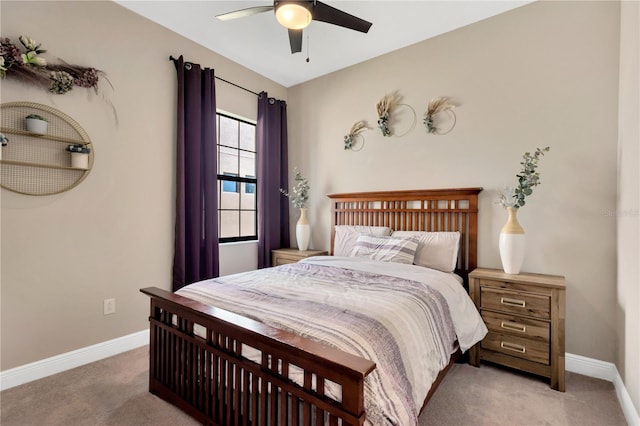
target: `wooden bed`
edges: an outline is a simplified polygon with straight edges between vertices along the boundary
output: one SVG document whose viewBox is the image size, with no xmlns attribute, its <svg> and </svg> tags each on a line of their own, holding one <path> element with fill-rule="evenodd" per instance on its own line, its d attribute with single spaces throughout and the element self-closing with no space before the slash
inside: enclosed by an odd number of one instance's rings
<svg viewBox="0 0 640 426">
<path fill-rule="evenodd" d="M 151 298 L 150 320 L 150 363 L 149 388 L 150 392 L 175 405 L 205 425 L 361 425 L 365 422 L 364 401 L 364 379 L 376 367 L 373 362 L 230 312 L 154 287 L 140 289 Z M 466 281 L 468 273 L 476 267 L 478 194 L 482 188 L 447 189 L 371 192 L 329 195 L 332 202 L 332 252 L 334 225 L 388 226 L 395 230 L 436 231 L 459 231 L 462 235 L 457 271 Z M 325 379 L 342 386 L 342 398 L 339 402 L 324 395 Z M 258 349 L 262 354 L 260 364 L 241 356 L 242 344 Z M 303 369 L 305 382 L 301 385 L 289 380 L 289 368 Z M 428 395 L 425 404 L 451 364 L 437 378 Z M 206 339 L 193 332 L 196 325 L 204 329 Z"/>
</svg>

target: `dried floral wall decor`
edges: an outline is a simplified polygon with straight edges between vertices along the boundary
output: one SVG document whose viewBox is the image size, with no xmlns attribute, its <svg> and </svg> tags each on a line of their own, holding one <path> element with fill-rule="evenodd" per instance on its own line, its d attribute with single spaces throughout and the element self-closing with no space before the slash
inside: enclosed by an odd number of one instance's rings
<svg viewBox="0 0 640 426">
<path fill-rule="evenodd" d="M 423 122 L 429 134 L 443 135 L 448 133 L 455 127 L 456 121 L 456 116 L 453 110 L 455 106 L 448 97 L 440 97 L 429 100 L 427 109 L 423 117 Z M 452 122 L 448 125 L 444 125 L 444 129 L 442 126 L 443 125 L 442 120 L 439 121 L 437 115 L 447 112 Z"/>
<path fill-rule="evenodd" d="M 364 145 L 364 136 L 361 134 L 369 128 L 365 120 L 361 120 L 353 124 L 348 134 L 344 136 L 344 150 L 360 151 Z"/>
<path fill-rule="evenodd" d="M 378 116 L 378 126 L 381 131 L 383 136 L 390 137 L 392 134 L 391 130 L 389 126 L 389 122 L 391 114 L 400 101 L 402 97 L 396 92 L 394 92 L 389 94 L 385 94 L 383 98 L 380 99 L 376 105 L 376 108 Z"/>
<path fill-rule="evenodd" d="M 405 135 L 415 128 L 416 120 L 416 114 L 414 109 L 410 105 L 406 104 L 400 103 L 401 97 L 396 91 L 390 94 L 387 94 L 377 102 L 376 107 L 378 115 L 378 124 L 383 136 L 388 137 L 395 136 L 400 137 Z M 390 124 L 393 118 L 398 118 L 399 112 L 401 110 L 409 111 L 411 123 L 408 129 L 400 134 L 394 134 Z"/>
<path fill-rule="evenodd" d="M 55 94 L 64 94 L 76 87 L 93 88 L 97 95 L 99 93 L 98 83 L 101 77 L 113 88 L 104 72 L 91 67 L 69 64 L 63 61 L 59 64 L 48 63 L 41 55 L 47 51 L 41 48 L 41 44 L 27 36 L 19 35 L 19 41 L 22 46 L 22 50 L 8 38 L 0 38 L 0 78 L 15 78 L 25 83 L 40 86 Z M 113 105 L 109 104 L 113 110 Z"/>
</svg>

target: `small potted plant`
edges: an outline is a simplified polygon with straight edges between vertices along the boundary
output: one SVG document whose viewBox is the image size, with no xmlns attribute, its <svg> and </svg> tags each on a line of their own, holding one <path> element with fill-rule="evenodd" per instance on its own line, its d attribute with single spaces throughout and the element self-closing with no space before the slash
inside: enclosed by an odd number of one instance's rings
<svg viewBox="0 0 640 426">
<path fill-rule="evenodd" d="M 89 161 L 89 154 L 91 150 L 87 145 L 81 144 L 73 144 L 67 146 L 67 151 L 71 152 L 71 161 L 72 167 L 82 169 L 88 169 Z"/>
<path fill-rule="evenodd" d="M 0 143 L 2 148 L 3 148 L 8 145 L 9 139 L 2 133 L 0 133 Z M 0 161 L 2 158 L 2 153 L 3 149 L 0 149 Z"/>
<path fill-rule="evenodd" d="M 47 133 L 48 121 L 40 115 L 36 114 L 30 114 L 25 117 L 27 130 L 30 132 L 43 135 Z"/>
</svg>

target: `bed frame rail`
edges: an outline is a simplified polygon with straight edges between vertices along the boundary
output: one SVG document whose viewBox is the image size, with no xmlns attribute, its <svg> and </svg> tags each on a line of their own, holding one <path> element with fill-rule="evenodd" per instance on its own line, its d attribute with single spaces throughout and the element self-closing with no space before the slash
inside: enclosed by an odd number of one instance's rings
<svg viewBox="0 0 640 426">
<path fill-rule="evenodd" d="M 150 327 L 150 392 L 175 405 L 204 424 L 225 426 L 230 425 L 301 425 L 362 425 L 364 421 L 364 379 L 376 367 L 373 362 L 268 326 L 252 320 L 154 287 L 140 289 L 151 298 Z M 326 379 L 341 386 L 342 398 L 333 399 L 324 394 Z M 259 360 L 243 356 L 243 345 L 256 349 Z M 289 373 L 293 369 L 302 370 L 302 383 L 292 380 Z"/>
</svg>

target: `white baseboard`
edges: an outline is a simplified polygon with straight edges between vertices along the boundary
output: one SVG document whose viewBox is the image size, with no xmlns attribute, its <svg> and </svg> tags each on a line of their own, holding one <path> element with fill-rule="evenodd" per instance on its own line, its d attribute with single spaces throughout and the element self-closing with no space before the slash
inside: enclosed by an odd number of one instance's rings
<svg viewBox="0 0 640 426">
<path fill-rule="evenodd" d="M 605 380 L 613 382 L 614 376 L 614 372 L 617 373 L 617 369 L 613 363 L 598 360 L 578 355 L 567 353 L 565 353 L 565 370 L 571 372 L 591 377 Z"/>
<path fill-rule="evenodd" d="M 0 372 L 0 391 L 52 375 L 64 371 L 106 358 L 124 352 L 149 344 L 149 331 L 148 329 L 111 340 L 52 357 L 4 371 Z"/>
<path fill-rule="evenodd" d="M 640 417 L 633 403 L 615 364 L 573 354 L 565 353 L 566 370 L 571 372 L 609 381 L 613 383 L 617 397 L 628 425 L 633 426 L 640 426 Z"/>
<path fill-rule="evenodd" d="M 144 330 L 132 334 L 66 353 L 0 372 L 0 390 L 4 390 L 99 360 L 149 344 L 149 330 Z M 568 371 L 612 382 L 627 422 L 629 425 L 640 426 L 640 417 L 631 399 L 616 367 L 613 363 L 601 361 L 573 354 L 565 353 L 566 371 Z"/>
</svg>

